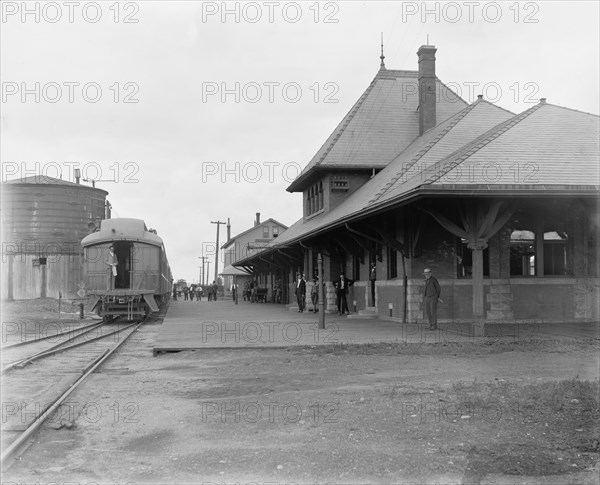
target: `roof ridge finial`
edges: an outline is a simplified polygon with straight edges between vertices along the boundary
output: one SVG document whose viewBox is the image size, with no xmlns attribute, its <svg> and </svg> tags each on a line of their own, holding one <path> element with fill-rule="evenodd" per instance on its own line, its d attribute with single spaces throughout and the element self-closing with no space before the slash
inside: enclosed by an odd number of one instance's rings
<svg viewBox="0 0 600 485">
<path fill-rule="evenodd" d="M 385 69 L 385 65 L 384 60 L 385 59 L 384 52 L 383 36 L 383 32 L 381 32 L 381 54 L 380 58 L 381 60 L 380 67 L 381 69 Z"/>
</svg>

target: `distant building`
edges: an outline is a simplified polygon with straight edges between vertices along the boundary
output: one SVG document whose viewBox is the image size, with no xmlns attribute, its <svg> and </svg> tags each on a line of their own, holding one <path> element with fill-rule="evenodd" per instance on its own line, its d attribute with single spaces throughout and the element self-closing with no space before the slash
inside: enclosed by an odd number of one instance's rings
<svg viewBox="0 0 600 485">
<path fill-rule="evenodd" d="M 228 221 L 227 230 L 227 240 L 221 248 L 223 250 L 224 264 L 224 269 L 240 260 L 258 252 L 266 248 L 268 244 L 276 240 L 288 227 L 272 218 L 270 218 L 261 223 L 260 213 L 256 213 L 256 218 L 252 227 L 231 238 L 231 227 Z M 259 279 L 259 284 L 268 287 L 271 292 L 274 276 L 260 275 L 256 275 Z M 224 287 L 226 291 L 229 291 L 233 282 L 233 276 L 228 276 L 224 275 Z M 243 282 L 250 278 L 238 278 L 238 286 L 242 289 Z"/>
<path fill-rule="evenodd" d="M 109 205 L 106 199 L 108 192 L 101 189 L 45 176 L 31 176 L 8 181 L 2 184 L 2 273 L 1 293 L 2 299 L 14 300 L 50 297 L 78 298 L 79 285 L 83 282 L 81 240 L 93 230 L 100 220 L 110 217 Z"/>
</svg>

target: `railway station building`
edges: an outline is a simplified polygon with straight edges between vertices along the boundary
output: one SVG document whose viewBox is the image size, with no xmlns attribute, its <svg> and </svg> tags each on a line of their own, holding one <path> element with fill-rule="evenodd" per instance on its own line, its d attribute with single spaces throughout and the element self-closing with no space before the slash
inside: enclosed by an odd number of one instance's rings
<svg viewBox="0 0 600 485">
<path fill-rule="evenodd" d="M 327 311 L 336 311 L 333 282 L 342 271 L 355 282 L 348 297 L 349 307 L 363 317 L 373 316 L 409 323 L 424 322 L 422 299 L 424 269 L 429 268 L 441 284 L 443 304 L 438 305 L 439 321 L 488 323 L 598 320 L 600 299 L 599 214 L 599 116 L 551 104 L 544 99 L 517 115 L 479 97 L 469 105 L 438 79 L 435 70 L 436 47 L 425 45 L 418 50 L 418 71 L 387 70 L 382 53 L 380 68 L 371 83 L 287 191 L 303 193 L 303 216 L 267 248 L 236 263 L 262 275 L 285 271 L 287 283 L 291 285 L 298 270 L 307 275 L 307 295 L 321 255 L 327 294 Z"/>
</svg>

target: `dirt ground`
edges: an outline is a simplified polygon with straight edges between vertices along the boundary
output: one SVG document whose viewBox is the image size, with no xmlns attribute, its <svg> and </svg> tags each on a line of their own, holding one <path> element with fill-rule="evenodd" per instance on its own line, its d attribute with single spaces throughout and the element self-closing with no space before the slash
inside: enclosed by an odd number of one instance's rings
<svg viewBox="0 0 600 485">
<path fill-rule="evenodd" d="M 598 340 L 540 338 L 524 343 L 497 340 L 462 344 L 398 345 L 343 345 L 278 349 L 226 349 L 162 354 L 153 358 L 151 350 L 161 324 L 147 324 L 96 374 L 75 392 L 61 410 L 60 426 L 47 425 L 34 436 L 32 445 L 3 475 L 3 483 L 154 483 L 185 484 L 283 483 L 338 484 L 346 483 L 463 484 L 598 484 L 598 441 L 600 437 L 598 397 Z"/>
</svg>

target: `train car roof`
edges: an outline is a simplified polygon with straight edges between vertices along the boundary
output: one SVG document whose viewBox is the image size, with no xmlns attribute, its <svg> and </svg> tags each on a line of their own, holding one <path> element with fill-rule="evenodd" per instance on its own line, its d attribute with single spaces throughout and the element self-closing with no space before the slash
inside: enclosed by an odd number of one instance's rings
<svg viewBox="0 0 600 485">
<path fill-rule="evenodd" d="M 84 238 L 80 244 L 84 247 L 106 242 L 119 241 L 137 241 L 161 247 L 163 244 L 163 240 L 156 233 L 148 231 L 144 221 L 139 219 L 125 218 L 118 218 L 114 219 L 106 219 L 101 221 L 100 229 Z"/>
</svg>

